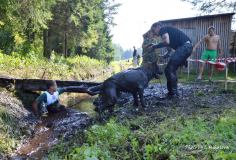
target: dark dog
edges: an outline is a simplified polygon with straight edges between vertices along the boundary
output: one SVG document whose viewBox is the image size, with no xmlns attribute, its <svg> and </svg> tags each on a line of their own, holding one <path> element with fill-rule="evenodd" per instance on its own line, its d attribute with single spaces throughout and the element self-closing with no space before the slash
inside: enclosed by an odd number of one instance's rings
<svg viewBox="0 0 236 160">
<path fill-rule="evenodd" d="M 150 80 L 154 77 L 159 80 L 159 75 L 163 75 L 163 72 L 159 70 L 159 68 L 157 63 L 156 61 L 151 63 L 151 62 L 147 63 L 136 69 L 132 69 L 117 73 L 103 82 L 101 85 L 93 87 L 88 88 L 87 93 L 91 95 L 102 94 L 102 97 L 104 101 L 104 106 L 96 106 L 95 111 L 99 112 L 101 122 L 103 119 L 102 112 L 106 109 L 110 108 L 113 112 L 113 108 L 117 102 L 118 96 L 120 92 L 131 92 L 134 98 L 134 105 L 138 107 L 138 100 L 137 93 L 139 93 L 139 97 L 141 102 L 142 107 L 146 107 L 143 100 L 143 95 L 144 89 L 148 84 Z"/>
</svg>

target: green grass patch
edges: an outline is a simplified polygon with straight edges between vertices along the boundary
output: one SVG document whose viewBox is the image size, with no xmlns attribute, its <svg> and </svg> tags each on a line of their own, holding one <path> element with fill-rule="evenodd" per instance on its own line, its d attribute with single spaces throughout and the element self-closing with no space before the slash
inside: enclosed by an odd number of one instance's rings
<svg viewBox="0 0 236 160">
<path fill-rule="evenodd" d="M 70 142 L 62 143 L 55 147 L 51 152 L 48 159 L 115 159 L 185 159 L 236 159 L 236 125 L 235 110 L 231 110 L 225 110 L 221 116 L 219 117 L 213 115 L 206 117 L 200 112 L 191 117 L 176 114 L 176 117 L 167 119 L 158 123 L 157 120 L 163 118 L 165 114 L 158 113 L 153 117 L 143 116 L 136 120 L 131 122 L 127 120 L 126 121 L 122 121 L 117 118 L 112 118 L 104 125 L 94 125 L 72 140 Z M 134 131 L 131 130 L 133 123 L 140 128 Z M 79 137 L 83 134 L 83 138 Z"/>
</svg>

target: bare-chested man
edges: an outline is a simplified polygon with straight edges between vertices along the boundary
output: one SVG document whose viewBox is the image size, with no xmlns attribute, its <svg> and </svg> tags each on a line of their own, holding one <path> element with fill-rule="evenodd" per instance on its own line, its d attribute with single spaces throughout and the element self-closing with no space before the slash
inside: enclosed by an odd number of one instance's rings
<svg viewBox="0 0 236 160">
<path fill-rule="evenodd" d="M 196 51 L 196 48 L 205 41 L 207 45 L 206 49 L 203 53 L 201 57 L 201 60 L 217 59 L 217 47 L 218 45 L 219 53 L 219 58 L 223 57 L 222 56 L 221 44 L 220 40 L 220 36 L 215 34 L 214 33 L 214 27 L 212 26 L 208 28 L 208 32 L 209 34 L 204 37 L 203 38 L 202 40 L 197 43 L 193 49 L 193 53 L 197 52 Z M 201 81 L 205 63 L 201 63 L 199 70 L 199 74 L 197 79 L 194 80 L 197 82 Z M 210 64 L 209 77 L 209 81 L 212 82 L 213 82 L 212 78 L 213 72 L 213 64 Z"/>
</svg>

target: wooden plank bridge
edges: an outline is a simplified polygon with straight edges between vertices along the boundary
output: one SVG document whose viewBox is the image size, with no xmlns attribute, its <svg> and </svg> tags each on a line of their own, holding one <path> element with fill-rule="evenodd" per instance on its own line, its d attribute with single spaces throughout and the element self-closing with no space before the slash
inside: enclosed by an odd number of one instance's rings
<svg viewBox="0 0 236 160">
<path fill-rule="evenodd" d="M 2 87 L 6 87 L 12 85 L 14 85 L 15 89 L 18 90 L 23 90 L 40 91 L 45 91 L 47 90 L 46 86 L 46 82 L 49 80 L 41 79 L 26 79 L 20 78 L 4 77 L 0 77 L 0 86 Z M 72 86 L 77 86 L 84 85 L 88 87 L 94 86 L 102 84 L 102 82 L 98 82 L 80 81 L 68 81 L 56 80 L 56 81 L 58 88 L 60 88 Z M 86 93 L 82 91 L 82 92 L 78 90 L 79 91 L 74 90 L 76 91 L 72 91 L 73 92 Z M 71 91 L 67 91 L 70 92 L 72 92 Z"/>
</svg>

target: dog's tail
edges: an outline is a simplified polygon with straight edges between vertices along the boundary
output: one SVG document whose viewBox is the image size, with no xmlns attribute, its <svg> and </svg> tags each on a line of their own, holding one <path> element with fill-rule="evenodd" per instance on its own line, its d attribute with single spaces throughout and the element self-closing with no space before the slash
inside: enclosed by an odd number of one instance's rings
<svg viewBox="0 0 236 160">
<path fill-rule="evenodd" d="M 102 87 L 102 85 L 98 85 L 98 86 L 91 87 L 87 89 L 87 93 L 92 96 L 98 94 L 102 93 L 101 89 Z"/>
</svg>

